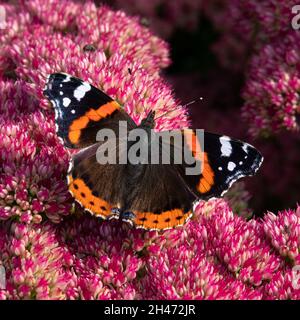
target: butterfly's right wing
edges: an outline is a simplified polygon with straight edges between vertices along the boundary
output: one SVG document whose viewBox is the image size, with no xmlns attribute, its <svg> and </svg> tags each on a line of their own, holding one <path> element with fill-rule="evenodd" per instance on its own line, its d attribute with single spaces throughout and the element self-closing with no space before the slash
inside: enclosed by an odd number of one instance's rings
<svg viewBox="0 0 300 320">
<path fill-rule="evenodd" d="M 57 133 L 63 140 L 65 145 L 70 148 L 82 148 L 96 143 L 96 137 L 99 130 L 104 128 L 111 129 L 118 135 L 119 125 L 127 125 L 130 128 L 134 128 L 136 125 L 127 113 L 123 110 L 119 104 L 103 92 L 92 85 L 77 78 L 63 73 L 54 73 L 49 76 L 44 91 L 44 95 L 50 100 L 54 107 Z"/>
<path fill-rule="evenodd" d="M 229 189 L 234 182 L 243 177 L 249 176 L 253 176 L 259 168 L 263 160 L 262 155 L 254 147 L 249 144 L 229 137 L 207 132 L 202 130 L 197 131 L 188 129 L 180 131 L 184 142 L 181 144 L 173 144 L 174 149 L 179 152 L 187 154 L 190 159 L 194 159 L 194 164 L 190 165 L 184 161 L 180 164 L 175 164 L 174 166 L 192 193 L 200 199 L 208 199 L 214 197 L 222 197 L 225 192 Z"/>
</svg>

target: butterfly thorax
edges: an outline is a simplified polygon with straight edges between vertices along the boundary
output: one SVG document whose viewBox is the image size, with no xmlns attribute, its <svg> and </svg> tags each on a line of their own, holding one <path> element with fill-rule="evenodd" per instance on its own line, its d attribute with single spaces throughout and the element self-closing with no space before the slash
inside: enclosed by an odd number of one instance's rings
<svg viewBox="0 0 300 320">
<path fill-rule="evenodd" d="M 155 115 L 155 111 L 150 111 L 147 116 L 146 118 L 142 119 L 142 120 L 139 126 L 137 127 L 141 128 L 150 129 L 154 129 L 155 123 L 155 118 L 154 120 Z"/>
</svg>

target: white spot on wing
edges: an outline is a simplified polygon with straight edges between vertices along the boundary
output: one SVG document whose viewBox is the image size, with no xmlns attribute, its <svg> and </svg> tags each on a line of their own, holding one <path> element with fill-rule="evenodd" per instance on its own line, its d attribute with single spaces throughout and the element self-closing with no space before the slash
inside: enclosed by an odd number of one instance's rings
<svg viewBox="0 0 300 320">
<path fill-rule="evenodd" d="M 228 183 L 228 187 L 222 192 L 220 196 L 222 197 L 228 190 L 232 185 L 235 182 L 239 179 L 246 176 L 243 172 L 240 172 L 236 175 L 235 175 L 234 179 L 233 179 L 230 181 L 225 182 Z M 254 170 L 254 175 L 257 172 L 261 165 L 263 161 L 263 157 L 262 156 L 258 164 Z M 247 158 L 247 157 L 248 156 L 244 157 Z M 251 175 L 253 175 L 252 173 Z"/>
<path fill-rule="evenodd" d="M 57 110 L 55 108 L 55 120 L 57 120 L 59 115 L 58 114 Z"/>
<path fill-rule="evenodd" d="M 68 107 L 70 105 L 71 101 L 69 98 L 65 97 L 64 99 L 63 97 L 63 105 L 64 107 Z"/>
<path fill-rule="evenodd" d="M 46 90 L 50 90 L 51 92 L 52 88 L 52 81 L 48 81 L 50 82 L 47 82 L 45 89 L 46 87 Z"/>
<path fill-rule="evenodd" d="M 218 170 L 221 171 L 222 171 L 222 167 L 218 167 Z"/>
<path fill-rule="evenodd" d="M 70 173 L 72 171 L 73 167 L 73 162 L 72 157 L 69 162 L 68 171 L 66 172 Z"/>
<path fill-rule="evenodd" d="M 233 171 L 235 169 L 236 165 L 235 163 L 230 161 L 228 164 L 228 167 L 227 167 L 229 171 Z"/>
<path fill-rule="evenodd" d="M 244 153 L 248 153 L 248 144 L 246 144 L 244 143 L 242 147 L 242 149 L 246 152 Z"/>
<path fill-rule="evenodd" d="M 71 111 L 72 114 L 75 114 L 75 110 L 73 108 Z"/>
<path fill-rule="evenodd" d="M 223 136 L 219 138 L 219 140 L 221 144 L 221 156 L 229 157 L 230 156 L 232 152 L 232 148 L 230 140 L 230 138 L 226 136 Z"/>
<path fill-rule="evenodd" d="M 71 76 L 67 74 L 63 74 L 67 77 L 61 82 L 69 82 L 71 80 Z"/>
<path fill-rule="evenodd" d="M 84 83 L 75 89 L 74 93 L 74 97 L 79 101 L 85 96 L 86 92 L 90 91 L 91 89 L 91 85 L 87 83 L 84 82 Z"/>
<path fill-rule="evenodd" d="M 62 111 L 61 109 L 56 109 L 57 111 L 57 118 L 56 119 L 60 118 L 61 120 L 63 116 Z"/>
</svg>

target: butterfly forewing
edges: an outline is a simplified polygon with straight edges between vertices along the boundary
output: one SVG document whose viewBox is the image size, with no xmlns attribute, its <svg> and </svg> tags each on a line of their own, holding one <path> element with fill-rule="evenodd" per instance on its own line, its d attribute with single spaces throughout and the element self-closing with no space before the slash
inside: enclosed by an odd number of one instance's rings
<svg viewBox="0 0 300 320">
<path fill-rule="evenodd" d="M 70 148 L 83 148 L 97 142 L 96 139 L 98 131 L 103 128 L 111 129 L 117 132 L 119 127 L 119 121 L 126 121 L 130 127 L 136 126 L 132 120 L 119 104 L 103 92 L 92 85 L 68 74 L 58 73 L 54 73 L 49 76 L 44 92 L 44 94 L 52 103 L 54 107 L 57 133 L 63 140 L 65 145 Z"/>
</svg>

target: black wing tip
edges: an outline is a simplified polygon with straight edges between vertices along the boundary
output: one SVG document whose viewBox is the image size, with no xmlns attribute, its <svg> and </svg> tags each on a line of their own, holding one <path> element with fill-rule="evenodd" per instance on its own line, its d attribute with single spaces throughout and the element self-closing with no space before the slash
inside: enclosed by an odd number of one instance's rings
<svg viewBox="0 0 300 320">
<path fill-rule="evenodd" d="M 213 195 L 212 197 L 216 197 L 216 198 L 221 197 L 223 197 L 229 190 L 234 183 L 243 178 L 248 177 L 254 176 L 260 168 L 263 162 L 264 158 L 261 154 L 255 147 L 251 146 L 251 151 L 255 152 L 253 163 L 249 170 L 239 174 L 228 181 L 220 188 L 219 192 Z M 208 197 L 209 200 L 211 197 Z"/>
<path fill-rule="evenodd" d="M 255 175 L 260 168 L 264 160 L 264 158 L 259 152 L 258 155 L 255 160 L 253 168 L 253 174 L 251 175 Z"/>
<path fill-rule="evenodd" d="M 251 152 L 253 152 L 253 159 L 254 157 L 253 163 L 251 167 L 251 169 L 248 175 L 251 176 L 255 175 L 260 168 L 264 160 L 264 157 L 262 155 L 255 147 L 251 146 Z"/>
<path fill-rule="evenodd" d="M 60 77 L 58 78 L 62 77 L 65 78 L 69 76 L 72 77 L 73 77 L 73 76 L 67 73 L 63 72 L 55 72 L 50 74 L 46 77 L 49 79 L 49 78 L 53 78 Z"/>
<path fill-rule="evenodd" d="M 59 83 L 64 80 L 70 78 L 70 79 L 73 78 L 72 76 L 66 73 L 60 72 L 56 72 L 58 73 L 52 73 L 48 75 L 46 80 L 44 89 L 43 90 L 43 94 L 46 98 L 51 99 L 53 98 L 54 82 Z M 58 89 L 57 87 L 56 89 Z"/>
<path fill-rule="evenodd" d="M 56 80 L 61 81 L 59 80 L 64 80 L 68 78 L 75 78 L 75 79 L 77 78 L 67 73 L 61 72 L 56 72 L 54 73 L 48 74 L 46 80 L 46 85 L 51 82 L 55 81 Z"/>
</svg>

